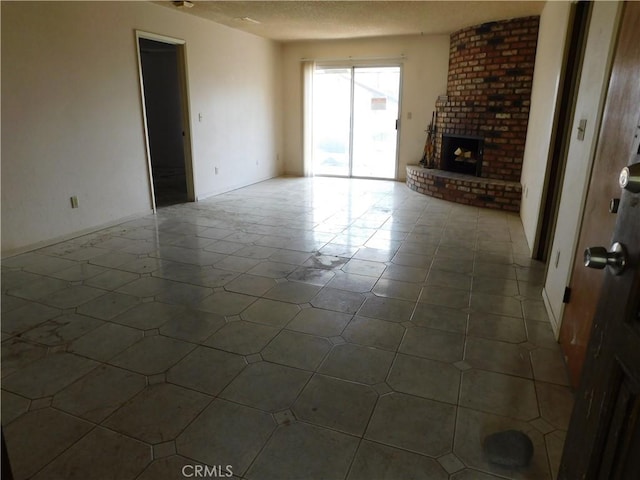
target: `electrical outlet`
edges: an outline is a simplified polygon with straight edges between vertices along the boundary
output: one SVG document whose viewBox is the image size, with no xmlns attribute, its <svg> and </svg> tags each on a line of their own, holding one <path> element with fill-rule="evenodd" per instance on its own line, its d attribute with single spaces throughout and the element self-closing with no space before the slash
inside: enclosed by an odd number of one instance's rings
<svg viewBox="0 0 640 480">
<path fill-rule="evenodd" d="M 71 198 L 70 196 L 71 207 L 74 208 L 78 208 L 79 206 L 78 200 L 77 196 L 72 196 Z"/>
</svg>

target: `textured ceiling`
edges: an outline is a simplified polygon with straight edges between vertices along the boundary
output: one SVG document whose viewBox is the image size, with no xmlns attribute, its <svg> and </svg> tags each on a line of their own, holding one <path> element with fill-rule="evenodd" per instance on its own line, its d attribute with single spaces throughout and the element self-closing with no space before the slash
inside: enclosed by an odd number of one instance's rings
<svg viewBox="0 0 640 480">
<path fill-rule="evenodd" d="M 333 39 L 415 34 L 448 34 L 462 28 L 491 21 L 540 14 L 545 2 L 541 1 L 293 1 L 216 1 L 192 0 L 193 8 L 178 8 L 171 2 L 155 2 L 191 15 L 196 15 L 241 30 L 278 41 Z"/>
</svg>

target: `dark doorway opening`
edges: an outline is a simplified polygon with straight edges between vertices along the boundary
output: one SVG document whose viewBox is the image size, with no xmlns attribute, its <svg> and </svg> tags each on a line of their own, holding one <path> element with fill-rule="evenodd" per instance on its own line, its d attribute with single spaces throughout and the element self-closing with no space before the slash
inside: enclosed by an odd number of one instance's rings
<svg viewBox="0 0 640 480">
<path fill-rule="evenodd" d="M 187 171 L 185 164 L 184 131 L 180 78 L 178 45 L 148 39 L 140 38 L 139 43 L 148 136 L 155 203 L 156 207 L 188 202 Z"/>
<path fill-rule="evenodd" d="M 553 129 L 548 171 L 543 192 L 543 203 L 540 215 L 538 236 L 533 249 L 533 257 L 546 263 L 552 246 L 560 199 L 560 193 L 563 183 L 569 147 L 581 72 L 592 6 L 592 2 L 580 1 L 572 5 L 570 24 L 567 34 L 567 46 L 565 50 L 565 58 L 558 95 L 559 101 Z"/>
</svg>

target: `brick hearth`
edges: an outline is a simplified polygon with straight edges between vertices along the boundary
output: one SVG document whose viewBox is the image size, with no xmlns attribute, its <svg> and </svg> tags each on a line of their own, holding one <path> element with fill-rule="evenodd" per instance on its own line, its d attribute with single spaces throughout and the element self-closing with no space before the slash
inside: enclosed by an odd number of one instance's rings
<svg viewBox="0 0 640 480">
<path fill-rule="evenodd" d="M 408 187 L 420 193 L 434 197 L 469 205 L 518 212 L 520 207 L 522 188 L 520 182 L 512 182 L 503 180 L 477 177 L 435 169 L 429 169 L 414 165 L 408 165 L 406 169 L 407 177 L 406 183 Z"/>
</svg>

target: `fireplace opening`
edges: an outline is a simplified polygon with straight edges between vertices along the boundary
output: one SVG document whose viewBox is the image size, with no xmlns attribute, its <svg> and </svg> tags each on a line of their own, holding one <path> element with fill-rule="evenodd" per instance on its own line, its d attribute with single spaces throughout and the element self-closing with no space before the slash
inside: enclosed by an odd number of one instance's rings
<svg viewBox="0 0 640 480">
<path fill-rule="evenodd" d="M 483 149 L 483 137 L 443 134 L 442 139 L 441 157 L 440 168 L 443 170 L 480 177 L 481 176 Z"/>
</svg>

